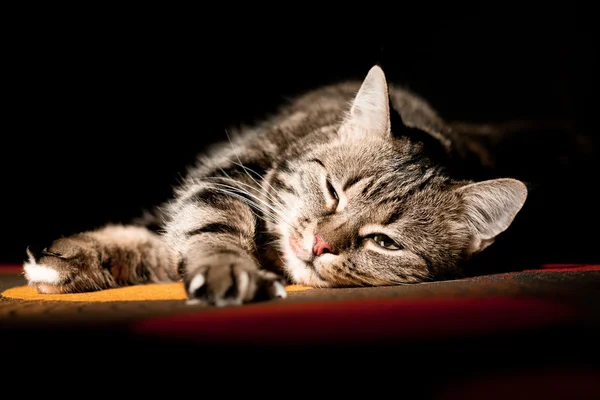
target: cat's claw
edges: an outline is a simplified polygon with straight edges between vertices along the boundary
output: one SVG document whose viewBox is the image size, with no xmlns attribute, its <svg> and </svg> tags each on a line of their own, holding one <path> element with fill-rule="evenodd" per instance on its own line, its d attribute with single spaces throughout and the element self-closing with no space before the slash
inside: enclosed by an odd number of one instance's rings
<svg viewBox="0 0 600 400">
<path fill-rule="evenodd" d="M 194 276 L 194 277 L 190 282 L 188 288 L 188 292 L 190 293 L 194 293 L 204 285 L 206 280 L 205 279 L 203 274 L 198 274 Z"/>
<path fill-rule="evenodd" d="M 209 305 L 219 307 L 244 304 L 248 302 L 280 298 L 285 298 L 287 295 L 282 278 L 273 273 L 258 269 L 253 264 L 249 266 L 245 260 L 228 260 L 220 259 L 219 263 L 215 260 L 199 267 L 184 281 L 188 296 L 187 305 Z"/>
<path fill-rule="evenodd" d="M 277 281 L 274 281 L 268 290 L 271 297 L 272 298 L 285 298 L 287 297 L 287 293 L 284 286 L 281 282 Z"/>
</svg>

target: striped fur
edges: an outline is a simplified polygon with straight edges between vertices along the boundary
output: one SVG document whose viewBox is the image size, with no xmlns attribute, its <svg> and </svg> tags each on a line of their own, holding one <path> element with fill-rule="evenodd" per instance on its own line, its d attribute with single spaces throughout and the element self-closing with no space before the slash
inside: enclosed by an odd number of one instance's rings
<svg viewBox="0 0 600 400">
<path fill-rule="evenodd" d="M 408 284 L 460 275 L 471 256 L 483 250 L 509 226 L 525 200 L 527 189 L 515 179 L 498 179 L 476 183 L 452 176 L 456 136 L 423 100 L 400 88 L 388 86 L 381 68 L 373 67 L 362 83 L 350 82 L 324 87 L 300 97 L 261 124 L 231 133 L 231 140 L 202 154 L 175 191 L 174 198 L 137 222 L 138 226 L 113 226 L 57 240 L 36 258 L 32 254 L 25 266 L 26 277 L 42 292 L 71 292 L 97 290 L 131 284 L 183 280 L 191 303 L 218 305 L 239 304 L 259 299 L 284 296 L 283 283 L 288 282 L 324 287 Z M 141 226 L 158 226 L 156 233 Z"/>
</svg>

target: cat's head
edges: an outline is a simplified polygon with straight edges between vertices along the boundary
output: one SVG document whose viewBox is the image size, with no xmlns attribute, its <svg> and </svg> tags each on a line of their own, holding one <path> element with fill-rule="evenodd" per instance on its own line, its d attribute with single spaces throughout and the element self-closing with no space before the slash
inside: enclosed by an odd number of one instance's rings
<svg viewBox="0 0 600 400">
<path fill-rule="evenodd" d="M 318 286 L 384 285 L 422 282 L 457 272 L 462 262 L 489 246 L 498 235 L 507 229 L 525 202 L 527 190 L 524 184 L 514 179 L 498 179 L 475 183 L 454 181 L 444 174 L 444 170 L 424 155 L 422 145 L 392 131 L 387 83 L 383 71 L 376 65 L 368 73 L 341 123 L 334 128 L 333 140 L 315 146 L 310 152 L 286 161 L 272 178 L 280 184 L 278 208 L 285 210 L 279 223 L 273 227 L 278 238 L 285 269 L 295 282 Z"/>
</svg>

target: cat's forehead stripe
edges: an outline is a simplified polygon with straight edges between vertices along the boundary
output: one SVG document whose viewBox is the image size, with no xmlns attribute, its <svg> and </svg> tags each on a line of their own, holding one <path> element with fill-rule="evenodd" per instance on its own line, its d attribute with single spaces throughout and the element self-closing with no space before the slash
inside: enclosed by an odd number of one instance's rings
<svg viewBox="0 0 600 400">
<path fill-rule="evenodd" d="M 356 175 L 354 175 L 350 177 L 350 178 L 346 180 L 342 187 L 342 191 L 346 191 L 353 186 L 357 184 L 361 181 L 367 178 L 366 176 Z"/>
<path fill-rule="evenodd" d="M 400 193 L 398 190 L 399 184 L 394 176 L 385 175 L 375 179 L 373 183 L 364 187 L 361 193 L 361 195 L 368 199 L 380 203 L 384 203 L 391 199 L 400 197 Z"/>
<path fill-rule="evenodd" d="M 320 160 L 316 158 L 312 158 L 312 159 L 307 160 L 307 162 L 313 162 L 318 164 L 322 167 L 326 169 L 326 168 L 323 162 Z"/>
<path fill-rule="evenodd" d="M 387 226 L 385 225 L 390 225 L 396 222 L 400 219 L 403 214 L 403 210 L 400 204 L 396 204 L 394 209 L 390 212 L 387 218 L 382 224 L 382 225 Z"/>
<path fill-rule="evenodd" d="M 287 160 L 283 160 L 278 167 L 278 170 L 283 173 L 288 173 L 288 174 L 292 172 L 292 170 L 289 164 L 289 161 Z"/>
</svg>

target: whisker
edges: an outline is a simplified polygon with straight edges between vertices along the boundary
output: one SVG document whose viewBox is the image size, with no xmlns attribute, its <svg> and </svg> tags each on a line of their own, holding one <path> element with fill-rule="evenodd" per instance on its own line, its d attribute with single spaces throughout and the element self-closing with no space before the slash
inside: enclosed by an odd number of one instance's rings
<svg viewBox="0 0 600 400">
<path fill-rule="evenodd" d="M 283 223 L 290 224 L 283 219 L 277 214 L 278 210 L 274 209 L 269 204 L 265 202 L 248 192 L 242 189 L 230 186 L 217 183 L 212 183 L 214 189 L 222 192 L 228 194 L 232 195 L 248 204 L 254 206 L 258 210 L 267 216 L 269 216 L 274 223 Z M 273 210 L 274 212 L 264 208 L 260 205 L 254 201 L 242 195 L 242 194 L 254 198 L 267 207 Z"/>
<path fill-rule="evenodd" d="M 277 216 L 264 209 L 259 205 L 251 200 L 237 193 L 232 192 L 228 190 L 217 188 L 212 188 L 215 190 L 229 195 L 242 201 L 247 204 L 254 209 L 259 211 L 264 215 L 258 215 L 254 213 L 258 218 L 266 222 L 268 222 L 264 217 L 268 217 L 271 222 L 275 223 L 279 223 Z"/>
<path fill-rule="evenodd" d="M 275 195 L 279 196 L 279 193 L 276 188 L 273 187 L 262 175 L 255 171 L 241 164 L 236 164 L 234 161 L 233 163 L 243 168 L 246 172 L 251 172 L 260 178 L 262 182 L 268 186 L 272 191 Z M 261 189 L 265 195 L 265 196 L 269 196 L 272 200 L 283 206 L 279 201 L 277 197 L 273 196 L 270 191 L 263 187 L 263 185 L 251 177 L 250 177 Z"/>
<path fill-rule="evenodd" d="M 236 195 L 236 198 L 240 196 L 245 200 L 247 200 L 259 207 L 259 210 L 266 213 L 270 213 L 274 215 L 270 210 L 264 208 L 249 198 L 255 199 L 261 203 L 268 208 L 274 211 L 273 207 L 255 195 L 242 188 L 237 187 L 225 184 L 214 182 L 203 182 L 212 189 L 220 191 L 227 194 Z M 242 195 L 250 196 L 250 198 L 243 196 Z"/>
<path fill-rule="evenodd" d="M 232 151 L 237 159 L 239 163 L 232 162 L 236 165 L 240 166 L 244 171 L 249 178 L 253 181 L 260 187 L 262 187 L 262 185 L 252 177 L 248 171 L 251 171 L 258 176 L 264 181 L 264 178 L 259 174 L 257 172 L 250 169 L 243 165 L 239 156 L 237 153 L 229 134 L 229 132 L 225 128 L 225 132 L 231 146 Z"/>
<path fill-rule="evenodd" d="M 263 194 L 267 199 L 272 201 L 283 208 L 284 206 L 276 199 L 269 193 L 267 192 L 262 188 L 258 189 L 253 186 L 243 182 L 237 180 L 230 177 L 223 177 L 216 176 L 212 177 L 207 177 L 207 179 L 216 179 L 233 182 L 240 185 L 244 186 L 257 191 L 259 194 Z"/>
<path fill-rule="evenodd" d="M 228 180 L 237 183 L 255 190 L 261 194 L 265 195 L 265 197 L 280 206 L 281 210 L 276 210 L 275 207 L 270 207 L 280 214 L 285 215 L 285 206 L 282 204 L 255 181 L 254 182 L 260 187 L 256 188 L 233 178 L 221 167 L 217 165 L 217 168 L 228 178 L 222 177 L 208 177 L 205 179 L 219 179 Z M 241 166 L 243 168 L 248 169 L 241 164 L 238 164 L 224 156 L 225 160 L 226 160 L 235 165 Z M 247 169 L 253 172 L 258 175 L 254 170 Z M 289 222 L 283 221 L 284 222 L 289 225 Z M 251 194 L 247 192 L 243 192 L 246 193 L 250 195 Z"/>
<path fill-rule="evenodd" d="M 249 171 L 257 176 L 265 183 L 276 193 L 277 193 L 276 189 L 259 173 L 243 165 L 239 156 L 237 153 L 229 134 L 226 128 L 225 131 L 226 135 L 231 146 L 232 151 L 236 157 L 239 163 L 235 163 L 234 161 L 228 160 L 234 164 L 239 166 L 244 169 L 244 171 L 249 178 L 257 184 L 257 186 L 263 189 L 265 194 L 269 196 L 269 192 L 263 188 L 262 184 L 257 181 L 249 174 Z M 273 201 L 277 199 L 272 198 Z"/>
<path fill-rule="evenodd" d="M 289 226 L 293 226 L 286 218 L 290 213 L 285 211 L 298 211 L 297 207 L 290 207 L 289 204 L 285 205 L 280 201 L 281 197 L 278 191 L 259 173 L 243 165 L 239 156 L 236 151 L 235 147 L 228 131 L 224 130 L 231 146 L 232 153 L 239 162 L 236 162 L 226 157 L 221 158 L 228 161 L 232 164 L 236 165 L 243 169 L 245 174 L 258 186 L 256 187 L 235 179 L 230 175 L 220 166 L 215 162 L 214 164 L 221 172 L 226 177 L 219 177 L 215 176 L 202 178 L 215 180 L 218 179 L 231 182 L 251 189 L 266 198 L 273 204 L 268 204 L 248 191 L 241 188 L 236 188 L 239 192 L 249 196 L 259 201 L 271 210 L 276 215 L 277 220 L 272 222 L 278 223 L 282 222 Z M 265 185 L 272 189 L 272 193 L 251 175 L 250 172 L 260 178 Z M 225 184 L 224 187 L 234 188 Z M 260 207 L 260 211 L 266 211 Z M 199 183 L 203 181 L 200 179 Z"/>
<path fill-rule="evenodd" d="M 287 215 L 285 207 L 279 203 L 277 203 L 281 205 L 277 208 L 275 204 L 270 204 L 266 202 L 262 199 L 244 189 L 225 184 L 211 182 L 211 184 L 218 185 L 222 187 L 228 188 L 232 189 L 249 196 L 263 204 L 271 210 L 279 219 L 279 221 L 291 226 L 291 223 L 287 220 L 286 215 Z M 245 186 L 250 186 L 242 182 L 237 181 L 234 179 L 228 178 L 224 179 L 231 179 L 234 183 L 239 183 Z M 297 211 L 294 206 L 293 210 Z M 291 208 L 287 206 L 288 210 Z M 217 179 L 220 177 L 214 177 Z"/>
<path fill-rule="evenodd" d="M 210 185 L 214 185 L 223 188 L 229 189 L 235 191 L 233 192 L 244 194 L 258 201 L 268 208 L 271 211 L 275 213 L 276 214 L 273 214 L 278 216 L 279 210 L 278 210 L 268 203 L 261 199 L 257 196 L 241 188 L 236 187 L 229 185 L 217 183 L 212 182 L 214 183 L 210 183 Z M 262 209 L 264 210 L 262 211 L 268 211 L 266 210 Z"/>
<path fill-rule="evenodd" d="M 241 167 L 244 171 L 257 186 L 255 187 L 251 185 L 245 184 L 247 186 L 257 191 L 265 196 L 282 207 L 285 207 L 281 203 L 278 198 L 274 196 L 257 181 L 251 176 L 250 176 L 248 172 L 251 172 L 258 176 L 264 183 L 270 187 L 277 196 L 279 196 L 277 191 L 262 175 L 255 171 L 245 166 L 241 163 L 237 163 L 225 157 L 225 159 L 234 165 Z M 229 174 L 220 167 L 218 167 L 224 175 L 225 175 L 231 180 L 235 182 L 242 183 L 242 182 L 232 178 Z M 215 178 L 220 178 L 218 177 L 212 177 Z"/>
</svg>

